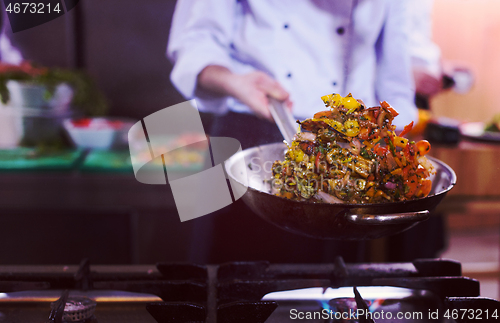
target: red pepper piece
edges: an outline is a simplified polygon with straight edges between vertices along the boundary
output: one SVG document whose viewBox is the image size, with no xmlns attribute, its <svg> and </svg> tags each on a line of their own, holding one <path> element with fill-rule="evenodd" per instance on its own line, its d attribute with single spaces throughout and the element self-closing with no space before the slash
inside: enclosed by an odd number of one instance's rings
<svg viewBox="0 0 500 323">
<path fill-rule="evenodd" d="M 399 135 L 399 137 L 401 137 L 405 135 L 411 131 L 413 127 L 414 123 L 413 120 L 411 123 L 405 126 L 403 130 Z"/>
</svg>

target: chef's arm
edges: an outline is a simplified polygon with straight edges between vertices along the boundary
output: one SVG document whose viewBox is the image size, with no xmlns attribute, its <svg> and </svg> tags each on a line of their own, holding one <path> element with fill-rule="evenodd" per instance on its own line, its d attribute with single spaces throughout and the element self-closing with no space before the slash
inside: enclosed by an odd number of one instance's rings
<svg viewBox="0 0 500 323">
<path fill-rule="evenodd" d="M 176 6 L 167 50 L 167 54 L 173 65 L 171 76 L 172 82 L 183 96 L 189 99 L 196 98 L 198 107 L 202 110 L 217 113 L 224 113 L 228 108 L 226 97 L 232 97 L 245 104 L 259 116 L 266 118 L 271 118 L 268 108 L 268 95 L 282 101 L 287 102 L 287 106 L 291 109 L 291 104 L 288 100 L 288 94 L 275 80 L 265 73 L 257 71 L 242 75 L 233 74 L 231 70 L 233 62 L 230 52 L 235 23 L 234 16 L 236 1 L 232 0 L 178 0 Z"/>
<path fill-rule="evenodd" d="M 255 71 L 244 75 L 232 73 L 228 68 L 218 65 L 209 65 L 202 70 L 198 76 L 197 85 L 200 90 L 211 93 L 213 95 L 234 97 L 249 107 L 257 116 L 271 120 L 273 120 L 268 108 L 269 102 L 268 97 L 272 97 L 285 103 L 290 109 L 291 105 L 288 92 L 275 80 L 267 74 L 260 71 Z"/>
<path fill-rule="evenodd" d="M 233 0 L 177 0 L 174 13 L 167 50 L 167 55 L 173 65 L 170 77 L 172 83 L 181 94 L 187 99 L 196 99 L 198 110 L 221 114 L 229 109 L 227 96 L 218 96 L 199 93 L 198 76 L 204 68 L 210 65 L 224 66 L 230 69 L 234 63 L 230 54 L 234 25 L 234 13 L 236 9 L 237 2 Z"/>
</svg>

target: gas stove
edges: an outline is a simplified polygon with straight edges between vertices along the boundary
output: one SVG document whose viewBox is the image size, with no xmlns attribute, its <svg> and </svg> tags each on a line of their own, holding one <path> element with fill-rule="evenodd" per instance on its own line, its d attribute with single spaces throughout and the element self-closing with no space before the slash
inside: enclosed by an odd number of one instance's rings
<svg viewBox="0 0 500 323">
<path fill-rule="evenodd" d="M 200 322 L 213 323 L 246 322 L 250 323 L 267 322 L 287 322 L 299 320 L 310 322 L 417 322 L 466 322 L 480 319 L 488 321 L 498 317 L 500 304 L 497 300 L 479 297 L 479 282 L 461 275 L 461 263 L 450 260 L 436 259 L 422 259 L 409 263 L 385 263 L 345 264 L 342 258 L 338 258 L 331 264 L 271 264 L 267 262 L 234 262 L 217 265 L 201 265 L 186 263 L 160 263 L 156 265 L 92 265 L 85 259 L 80 265 L 60 266 L 0 266 L 0 322 L 62 322 L 61 318 L 54 314 L 49 303 L 57 301 L 66 290 L 70 296 L 86 296 L 97 302 L 94 315 L 87 322 Z"/>
</svg>

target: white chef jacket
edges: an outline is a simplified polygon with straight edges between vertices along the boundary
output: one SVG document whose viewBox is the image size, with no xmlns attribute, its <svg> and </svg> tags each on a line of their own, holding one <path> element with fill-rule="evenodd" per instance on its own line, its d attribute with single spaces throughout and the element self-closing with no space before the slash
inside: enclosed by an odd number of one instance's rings
<svg viewBox="0 0 500 323">
<path fill-rule="evenodd" d="M 167 51 L 167 55 L 174 65 L 170 78 L 176 87 L 187 99 L 196 98 L 199 110 L 221 114 L 230 109 L 237 112 L 250 113 L 250 109 L 234 98 L 208 97 L 196 89 L 197 76 L 207 65 L 221 65 L 236 73 L 244 74 L 256 70 L 264 71 L 274 78 L 290 93 L 295 117 L 305 119 L 324 109 L 320 96 L 332 93 L 339 93 L 344 96 L 351 92 L 354 97 L 362 99 L 368 106 L 377 106 L 381 100 L 387 101 L 401 114 L 394 121 L 399 128 L 418 118 L 414 100 L 414 89 L 407 43 L 407 13 L 405 0 L 178 0 L 174 14 Z"/>
<path fill-rule="evenodd" d="M 441 78 L 442 71 L 441 64 L 441 52 L 439 47 L 432 40 L 432 13 L 434 1 L 432 0 L 409 0 L 410 22 L 410 27 L 411 31 L 410 36 L 410 49 L 412 66 L 419 67 L 420 69 L 424 69 L 430 74 L 437 78 Z"/>
</svg>

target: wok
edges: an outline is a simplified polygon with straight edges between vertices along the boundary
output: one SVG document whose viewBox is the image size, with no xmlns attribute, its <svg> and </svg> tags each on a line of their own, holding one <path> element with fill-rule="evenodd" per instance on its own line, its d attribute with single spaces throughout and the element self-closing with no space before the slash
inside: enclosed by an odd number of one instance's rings
<svg viewBox="0 0 500 323">
<path fill-rule="evenodd" d="M 378 204 L 338 204 L 316 203 L 290 200 L 272 194 L 271 190 L 272 164 L 275 160 L 283 160 L 286 147 L 284 143 L 274 143 L 244 150 L 237 153 L 225 162 L 226 171 L 233 185 L 238 185 L 243 192 L 248 185 L 248 190 L 242 197 L 245 203 L 258 215 L 269 222 L 281 228 L 294 233 L 310 237 L 322 239 L 351 240 L 361 240 L 374 239 L 401 232 L 428 218 L 430 213 L 440 202 L 456 183 L 456 176 L 453 170 L 446 164 L 432 157 L 428 157 L 435 169 L 436 173 L 431 175 L 432 189 L 428 197 L 413 200 Z"/>
</svg>

